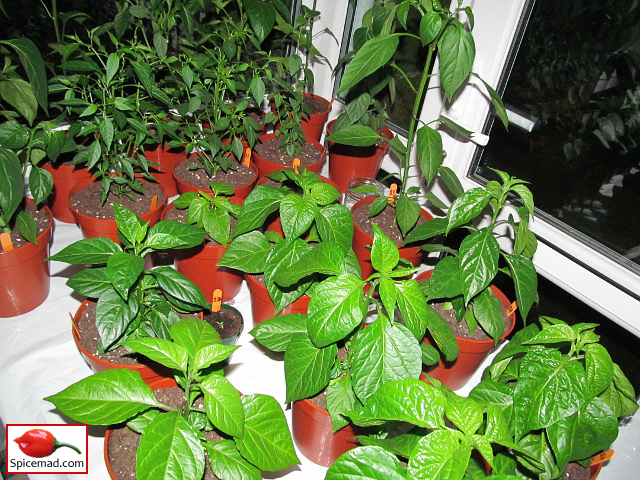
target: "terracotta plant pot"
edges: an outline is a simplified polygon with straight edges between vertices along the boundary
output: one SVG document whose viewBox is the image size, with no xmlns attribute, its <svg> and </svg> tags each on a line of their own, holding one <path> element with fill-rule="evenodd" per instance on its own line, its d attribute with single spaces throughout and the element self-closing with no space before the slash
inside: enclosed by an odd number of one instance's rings
<svg viewBox="0 0 640 480">
<path fill-rule="evenodd" d="M 358 260 L 362 273 L 364 279 L 368 278 L 374 271 L 371 262 L 371 252 L 370 247 L 373 242 L 373 236 L 366 234 L 358 224 L 354 222 L 354 236 L 352 244 L 353 250 Z M 405 259 L 415 266 L 419 266 L 424 252 L 418 246 L 410 246 L 408 247 L 401 247 L 398 249 L 401 258 Z M 373 202 L 377 197 L 368 197 L 359 201 L 352 207 L 351 212 L 363 205 L 367 205 Z M 430 214 L 421 208 L 421 216 L 427 221 L 433 218 Z"/>
<path fill-rule="evenodd" d="M 452 390 L 456 390 L 464 386 L 482 362 L 495 347 L 495 343 L 492 339 L 486 340 L 478 340 L 459 337 L 455 336 L 459 349 L 459 354 L 457 359 L 452 362 L 446 362 L 442 360 L 437 364 L 424 371 L 420 378 L 425 381 L 427 380 L 424 373 L 440 381 Z M 511 304 L 503 292 L 491 284 L 492 293 L 497 297 L 504 308 L 508 308 Z M 515 313 L 512 313 L 509 317 L 511 324 L 505 333 L 500 337 L 500 341 L 504 340 L 513 330 L 516 322 Z M 422 280 L 427 280 L 431 277 L 432 271 L 430 270 L 420 274 L 416 279 L 419 283 Z M 431 339 L 426 336 L 422 339 L 426 343 L 432 345 Z"/>
<path fill-rule="evenodd" d="M 176 163 L 180 162 L 186 158 L 186 154 L 184 150 L 170 148 L 163 145 L 158 145 L 153 149 L 145 150 L 144 155 L 146 159 L 159 165 L 150 168 L 150 172 L 165 191 L 168 198 L 176 196 L 178 192 L 173 175 L 173 169 Z"/>
<path fill-rule="evenodd" d="M 258 179 L 259 173 L 257 167 L 253 164 L 249 166 L 255 173 L 250 182 L 246 183 L 246 184 L 234 187 L 234 198 L 244 200 L 253 189 Z M 174 171 L 173 176 L 179 195 L 191 191 L 203 191 L 210 194 L 213 192 L 207 188 L 199 188 L 184 181 L 177 177 Z M 193 154 L 182 161 L 186 161 L 195 158 L 195 154 Z M 180 161 L 174 165 L 174 169 L 178 164 L 183 163 Z"/>
<path fill-rule="evenodd" d="M 331 419 L 327 411 L 315 405 L 309 400 L 305 399 L 293 402 L 292 409 L 292 433 L 296 446 L 305 457 L 316 464 L 328 467 L 332 465 L 339 456 L 359 445 L 353 427 L 349 424 L 334 433 Z"/>
<path fill-rule="evenodd" d="M 302 129 L 305 134 L 307 141 L 312 140 L 319 142 L 325 125 L 328 119 L 328 117 L 331 111 L 331 103 L 323 97 L 309 93 L 305 93 L 305 96 L 319 100 L 325 104 L 326 104 L 326 109 L 321 112 L 310 114 L 308 119 L 302 119 Z"/>
<path fill-rule="evenodd" d="M 94 372 L 98 372 L 109 369 L 122 368 L 137 371 L 145 382 L 149 385 L 155 380 L 168 378 L 172 380 L 172 373 L 170 369 L 158 364 L 140 364 L 130 365 L 120 364 L 103 360 L 97 356 L 87 351 L 81 344 L 77 325 L 90 302 L 86 300 L 80 305 L 73 318 L 73 322 L 72 335 L 77 347 L 85 361 Z"/>
<path fill-rule="evenodd" d="M 293 167 L 290 165 L 286 165 L 268 160 L 258 154 L 255 147 L 252 152 L 252 159 L 256 166 L 260 177 L 265 176 L 275 171 Z M 322 154 L 320 160 L 310 164 L 303 164 L 302 166 L 315 173 L 320 173 L 326 160 L 326 149 L 317 141 L 307 139 L 307 143 L 311 144 L 317 148 Z M 275 138 L 275 134 L 272 133 L 261 136 L 263 142 L 271 140 Z"/>
<path fill-rule="evenodd" d="M 252 275 L 246 275 L 245 277 L 250 292 L 253 322 L 253 327 L 264 321 L 275 316 L 275 306 L 270 297 L 266 287 L 255 279 Z M 294 313 L 306 314 L 310 298 L 309 296 L 303 295 L 284 309 L 279 315 Z"/>
<path fill-rule="evenodd" d="M 89 238 L 102 237 L 109 238 L 120 244 L 117 234 L 117 226 L 114 219 L 107 219 L 92 217 L 85 214 L 70 206 L 76 222 L 80 227 L 84 238 Z M 167 198 L 165 193 L 162 201 L 158 203 L 155 208 L 139 216 L 143 221 L 148 222 L 152 226 L 159 221 Z M 78 191 L 87 186 L 76 186 L 70 191 L 69 199 Z"/>
<path fill-rule="evenodd" d="M 330 178 L 338 185 L 338 189 L 343 193 L 345 193 L 351 179 L 365 177 L 374 179 L 377 177 L 383 157 L 389 150 L 389 143 L 386 142 L 382 144 L 368 147 L 358 147 L 328 142 L 329 170 Z M 383 137 L 390 138 L 393 136 L 392 132 L 386 127 L 383 128 Z M 327 125 L 327 136 L 331 133 L 335 124 L 335 119 Z"/>
<path fill-rule="evenodd" d="M 211 300 L 213 291 L 218 288 L 223 292 L 223 303 L 235 297 L 241 289 L 243 275 L 240 271 L 224 267 L 217 267 L 218 262 L 226 250 L 226 246 L 203 243 L 196 247 L 180 250 L 173 250 L 175 268 L 200 288 L 207 299 Z M 166 217 L 167 213 L 175 206 L 171 203 L 163 211 L 162 218 Z"/>
<path fill-rule="evenodd" d="M 53 216 L 50 209 L 46 206 L 41 208 L 47 212 L 51 220 L 47 229 L 37 236 L 37 245 L 27 243 L 10 251 L 0 251 L 0 319 L 19 315 L 29 312 L 43 303 L 49 295 L 50 287 L 49 264 L 43 260 L 49 256 L 49 246 L 53 223 Z"/>
<path fill-rule="evenodd" d="M 62 164 L 60 165 L 54 165 L 50 163 L 46 163 L 41 166 L 52 175 L 54 184 L 52 193 L 49 199 L 49 205 L 54 217 L 60 221 L 68 223 L 74 223 L 75 219 L 69 205 L 69 195 L 72 189 L 77 186 L 85 186 L 89 184 L 93 181 L 92 176 L 86 168 L 79 168 L 73 165 Z"/>
</svg>

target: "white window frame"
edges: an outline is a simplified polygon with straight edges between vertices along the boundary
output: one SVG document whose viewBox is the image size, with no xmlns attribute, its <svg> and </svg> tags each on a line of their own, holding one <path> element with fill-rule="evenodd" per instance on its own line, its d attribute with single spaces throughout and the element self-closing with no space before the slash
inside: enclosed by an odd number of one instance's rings
<svg viewBox="0 0 640 480">
<path fill-rule="evenodd" d="M 537 216 L 530 227 L 539 238 L 539 247 L 533 259 L 540 274 L 636 335 L 640 337 L 640 277 L 611 259 Z M 473 70 L 492 86 L 496 86 L 501 76 L 527 0 L 472 0 L 467 2 L 472 7 L 475 17 L 474 37 L 476 45 L 476 59 Z M 436 82 L 431 82 L 420 117 L 423 122 L 433 121 L 441 115 L 447 116 L 472 131 L 480 132 L 490 112 L 490 106 L 481 84 L 473 79 L 468 86 L 461 91 L 452 107 L 446 108 L 443 94 Z M 448 155 L 444 163 L 456 172 L 466 190 L 481 185 L 468 175 L 477 145 L 472 142 L 458 140 L 443 132 L 443 146 Z M 318 0 L 318 9 L 323 12 L 321 22 L 333 31 L 337 39 L 342 38 L 347 1 Z M 316 93 L 330 95 L 332 82 L 319 82 L 324 74 L 318 71 L 316 75 Z M 327 51 L 321 49 L 334 65 L 339 53 L 339 46 L 334 48 L 326 45 Z M 437 184 L 431 187 L 436 194 L 443 193 Z M 382 167 L 391 166 L 394 172 L 390 159 L 386 159 Z M 332 118 L 337 114 L 335 106 Z M 307 5 L 311 0 L 304 0 Z"/>
</svg>

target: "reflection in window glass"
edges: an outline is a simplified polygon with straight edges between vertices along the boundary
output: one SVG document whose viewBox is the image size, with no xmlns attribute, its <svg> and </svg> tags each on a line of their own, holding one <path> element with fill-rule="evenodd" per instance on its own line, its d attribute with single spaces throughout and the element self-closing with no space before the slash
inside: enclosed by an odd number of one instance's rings
<svg viewBox="0 0 640 480">
<path fill-rule="evenodd" d="M 638 8 L 629 0 L 557 2 L 553 0 L 538 0 L 532 12 L 503 97 L 514 121 L 508 132 L 496 124 L 491 132 L 491 139 L 476 165 L 475 173 L 488 178 L 492 175 L 485 167 L 499 168 L 529 181 L 538 207 L 548 215 L 605 246 L 604 252 L 631 268 L 637 268 L 640 263 L 640 218 L 634 211 L 640 200 L 640 34 Z"/>
</svg>

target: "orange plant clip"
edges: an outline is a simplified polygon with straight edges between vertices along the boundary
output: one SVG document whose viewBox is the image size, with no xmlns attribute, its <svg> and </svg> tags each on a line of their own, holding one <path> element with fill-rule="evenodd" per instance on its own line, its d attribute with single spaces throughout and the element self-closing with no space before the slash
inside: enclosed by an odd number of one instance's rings
<svg viewBox="0 0 640 480">
<path fill-rule="evenodd" d="M 212 312 L 216 312 L 220 311 L 222 302 L 222 290 L 220 289 L 215 289 L 213 293 L 211 310 Z"/>
<path fill-rule="evenodd" d="M 591 466 L 599 464 L 609 460 L 614 456 L 614 451 L 612 450 L 607 450 L 593 457 L 591 462 L 590 464 Z"/>
<path fill-rule="evenodd" d="M 4 252 L 6 252 L 14 250 L 13 242 L 12 242 L 10 234 L 6 232 L 2 232 L 4 233 L 0 233 L 0 243 Z"/>
<path fill-rule="evenodd" d="M 299 174 L 299 168 L 301 164 L 301 162 L 299 158 L 294 158 L 293 163 L 293 168 L 296 174 Z"/>
<path fill-rule="evenodd" d="M 151 200 L 151 206 L 150 210 L 152 210 L 156 209 L 158 200 L 158 196 L 156 195 L 154 195 Z"/>
<path fill-rule="evenodd" d="M 247 167 L 251 166 L 250 165 L 250 163 L 252 151 L 250 147 L 246 147 L 248 148 L 245 148 L 243 156 L 243 164 Z"/>
<path fill-rule="evenodd" d="M 507 308 L 506 313 L 507 316 L 511 316 L 517 309 L 518 306 L 517 301 L 515 301 Z"/>
<path fill-rule="evenodd" d="M 397 184 L 394 183 L 390 185 L 390 188 L 388 196 L 388 203 L 391 204 L 395 203 L 395 198 L 397 191 Z"/>
</svg>

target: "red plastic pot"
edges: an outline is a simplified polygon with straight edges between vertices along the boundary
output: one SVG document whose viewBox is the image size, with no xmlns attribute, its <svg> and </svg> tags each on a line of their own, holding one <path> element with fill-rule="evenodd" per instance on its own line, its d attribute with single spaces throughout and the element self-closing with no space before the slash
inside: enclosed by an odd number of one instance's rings
<svg viewBox="0 0 640 480">
<path fill-rule="evenodd" d="M 144 155 L 146 159 L 157 164 L 157 166 L 150 167 L 150 172 L 165 191 L 168 198 L 176 196 L 178 192 L 173 175 L 173 169 L 175 164 L 186 158 L 185 150 L 173 149 L 163 145 L 159 145 L 151 150 L 145 150 Z"/>
<path fill-rule="evenodd" d="M 254 147 L 252 154 L 252 159 L 256 167 L 257 167 L 259 176 L 263 177 L 275 171 L 293 167 L 291 166 L 273 162 L 260 156 Z M 325 162 L 327 154 L 326 150 L 318 141 L 307 139 L 307 143 L 309 143 L 316 147 L 322 154 L 320 160 L 310 164 L 301 165 L 314 173 L 320 173 Z M 261 136 L 263 142 L 271 140 L 275 138 L 275 134 L 272 133 Z"/>
<path fill-rule="evenodd" d="M 354 236 L 352 244 L 353 250 L 358 260 L 362 273 L 364 279 L 368 278 L 374 271 L 371 262 L 371 246 L 373 242 L 373 236 L 369 235 L 363 231 L 361 227 L 354 222 Z M 419 247 L 412 246 L 410 247 L 401 247 L 398 249 L 401 258 L 405 259 L 415 266 L 419 266 L 422 259 L 423 253 Z M 351 212 L 363 205 L 367 205 L 373 202 L 377 197 L 368 197 L 358 201 L 352 208 Z M 423 209 L 421 209 L 421 215 L 426 221 L 434 219 L 431 215 Z"/>
<path fill-rule="evenodd" d="M 319 465 L 327 467 L 331 466 L 339 456 L 359 445 L 353 427 L 349 424 L 334 433 L 332 421 L 327 411 L 315 405 L 310 401 L 305 399 L 293 402 L 292 409 L 292 435 L 297 447 L 307 459 Z"/>
<path fill-rule="evenodd" d="M 120 364 L 103 360 L 94 354 L 87 351 L 80 343 L 80 339 L 77 326 L 83 314 L 90 302 L 86 299 L 80 306 L 73 318 L 73 323 L 72 334 L 75 343 L 85 361 L 95 373 L 109 369 L 120 368 L 137 371 L 145 382 L 150 385 L 152 381 L 173 376 L 171 370 L 159 364 L 140 364 L 130 365 Z"/>
<path fill-rule="evenodd" d="M 37 245 L 27 243 L 10 251 L 0 251 L 0 319 L 19 315 L 29 312 L 43 303 L 48 296 L 50 289 L 49 264 L 43 260 L 49 256 L 49 246 L 53 223 L 53 216 L 50 209 L 46 207 L 42 207 L 48 214 L 51 220 L 48 228 L 37 236 Z"/>
<path fill-rule="evenodd" d="M 250 294 L 253 320 L 253 327 L 266 320 L 275 316 L 275 306 L 269 295 L 266 287 L 255 279 L 252 275 L 245 275 Z M 306 314 L 310 298 L 309 296 L 304 295 L 282 310 L 279 315 L 297 313 Z"/>
<path fill-rule="evenodd" d="M 309 93 L 305 93 L 305 96 L 308 97 L 321 100 L 322 102 L 326 104 L 326 109 L 321 112 L 310 114 L 308 119 L 303 119 L 301 125 L 307 141 L 312 140 L 319 142 L 325 125 L 328 119 L 328 117 L 331 111 L 331 103 L 323 97 Z"/>
<path fill-rule="evenodd" d="M 226 246 L 202 244 L 194 248 L 173 251 L 175 268 L 199 287 L 203 292 L 206 298 L 210 300 L 215 289 L 220 288 L 223 293 L 222 301 L 225 302 L 235 297 L 241 289 L 243 275 L 240 271 L 224 267 L 217 267 L 218 262 L 226 250 Z M 175 206 L 171 203 L 163 210 L 162 219 L 166 216 L 168 211 Z"/>
<path fill-rule="evenodd" d="M 345 193 L 351 179 L 364 177 L 369 178 L 376 178 L 378 174 L 383 157 L 389 150 L 389 143 L 385 143 L 368 147 L 358 147 L 328 142 L 329 170 L 330 178 L 338 185 L 338 189 L 343 193 Z M 387 127 L 384 127 L 382 135 L 387 138 L 392 138 L 393 134 Z M 335 119 L 327 125 L 327 136 L 331 133 L 335 124 Z"/>
<path fill-rule="evenodd" d="M 119 243 L 117 232 L 117 226 L 114 219 L 105 219 L 92 217 L 80 212 L 74 208 L 70 207 L 76 222 L 80 227 L 84 238 L 89 238 L 102 237 L 109 238 Z M 166 194 L 164 194 L 161 202 L 159 202 L 155 208 L 139 216 L 143 221 L 148 222 L 152 226 L 159 221 L 166 201 Z M 87 186 L 76 186 L 70 191 L 69 199 L 78 191 Z"/>
<path fill-rule="evenodd" d="M 244 185 L 239 186 L 234 188 L 234 197 L 240 199 L 244 200 L 255 186 L 259 174 L 257 166 L 251 164 L 250 167 L 255 173 L 250 182 Z M 177 178 L 174 171 L 173 176 L 179 195 L 191 191 L 201 191 L 211 194 L 213 192 L 209 189 L 198 188 Z M 195 158 L 195 153 L 184 160 L 185 161 Z M 179 164 L 182 162 L 177 162 L 174 166 L 174 168 Z"/>
<path fill-rule="evenodd" d="M 72 189 L 78 185 L 83 186 L 90 184 L 93 180 L 91 175 L 86 168 L 78 168 L 73 165 L 54 165 L 50 163 L 45 163 L 41 167 L 52 175 L 54 184 L 52 193 L 49 199 L 49 205 L 54 218 L 60 221 L 68 223 L 74 223 L 75 221 L 73 214 L 69 206 L 69 195 Z"/>
<path fill-rule="evenodd" d="M 424 371 L 420 378 L 427 382 L 426 374 L 440 381 L 454 391 L 464 386 L 482 362 L 495 347 L 495 343 L 492 339 L 486 340 L 480 340 L 464 338 L 455 336 L 459 349 L 459 354 L 457 359 L 451 362 L 446 362 L 442 360 L 437 364 Z M 512 304 L 500 289 L 491 284 L 491 289 L 493 293 L 500 301 L 504 308 L 508 308 Z M 500 337 L 500 341 L 504 340 L 513 330 L 516 322 L 515 313 L 512 313 L 509 317 L 511 324 L 505 333 Z M 419 282 L 422 280 L 427 280 L 431 277 L 432 271 L 430 270 L 420 274 L 416 278 Z M 428 344 L 433 345 L 429 336 L 424 336 L 423 341 Z"/>
</svg>

